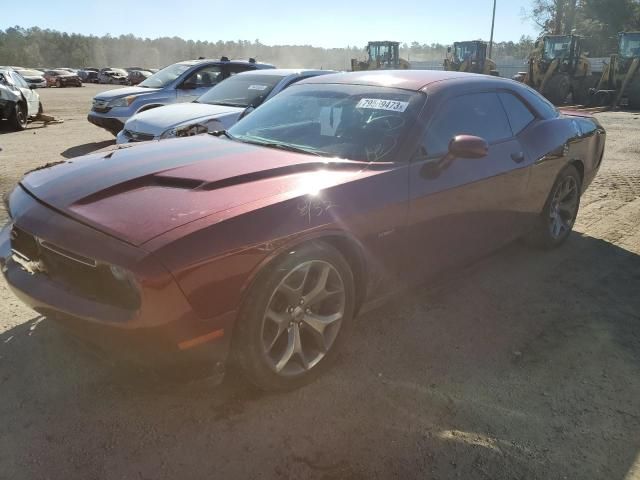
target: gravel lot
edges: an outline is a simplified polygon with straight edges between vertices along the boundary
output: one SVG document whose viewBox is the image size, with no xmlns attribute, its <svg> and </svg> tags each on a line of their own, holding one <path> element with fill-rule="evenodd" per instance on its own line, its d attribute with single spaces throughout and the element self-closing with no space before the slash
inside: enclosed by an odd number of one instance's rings
<svg viewBox="0 0 640 480">
<path fill-rule="evenodd" d="M 333 370 L 312 385 L 287 395 L 260 395 L 229 374 L 223 385 L 215 388 L 205 381 L 181 383 L 105 364 L 74 345 L 52 324 L 20 304 L 0 279 L 0 479 L 164 479 L 189 478 L 446 479 L 640 479 L 640 114 L 620 112 L 599 114 L 609 134 L 604 166 L 584 198 L 575 233 L 561 250 L 544 253 L 515 244 L 455 275 L 444 283 L 417 288 L 360 317 L 349 347 Z M 85 121 L 92 96 L 105 88 L 91 85 L 80 89 L 48 89 L 40 91 L 46 112 L 64 119 L 64 123 L 45 127 L 34 122 L 26 132 L 0 134 L 0 194 L 10 188 L 26 169 L 110 146 L 114 138 Z"/>
</svg>

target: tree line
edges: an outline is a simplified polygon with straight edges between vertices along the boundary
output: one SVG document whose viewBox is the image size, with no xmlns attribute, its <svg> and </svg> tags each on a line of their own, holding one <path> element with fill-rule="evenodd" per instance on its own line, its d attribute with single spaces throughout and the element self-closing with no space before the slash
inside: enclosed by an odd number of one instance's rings
<svg viewBox="0 0 640 480">
<path fill-rule="evenodd" d="M 224 55 L 230 58 L 253 58 L 285 68 L 301 68 L 349 69 L 351 58 L 365 59 L 364 47 L 323 48 L 306 45 L 265 45 L 258 41 L 203 41 L 185 40 L 178 37 L 140 38 L 130 34 L 114 37 L 107 35 L 101 37 L 73 34 L 35 27 L 27 28 L 16 26 L 0 31 L 0 65 L 8 65 L 38 67 L 70 67 L 74 68 L 111 66 L 116 67 L 139 66 L 145 68 L 158 68 L 181 60 L 200 58 L 218 58 Z M 440 61 L 445 57 L 447 46 L 439 43 L 430 44 L 415 42 L 401 45 L 401 56 L 416 61 Z M 501 42 L 494 45 L 495 58 L 525 58 L 533 43 L 530 38 L 524 37 L 518 42 Z"/>
<path fill-rule="evenodd" d="M 617 34 L 622 31 L 635 31 L 640 30 L 640 0 L 533 0 L 531 9 L 528 13 L 528 17 L 539 27 L 542 33 L 555 34 L 566 34 L 575 33 L 584 37 L 586 49 L 592 57 L 607 56 L 617 50 Z"/>
<path fill-rule="evenodd" d="M 218 58 L 224 55 L 230 58 L 252 58 L 282 67 L 301 68 L 350 69 L 350 58 L 365 59 L 364 47 L 323 48 L 306 45 L 265 45 L 258 40 L 218 41 L 202 41 L 186 40 L 178 37 L 140 38 L 133 35 L 101 36 L 73 34 L 35 27 L 25 28 L 16 26 L 0 30 L 0 65 L 40 67 L 103 67 L 107 66 L 157 68 L 182 60 L 201 57 Z M 524 15 L 539 27 L 540 33 L 561 34 L 575 32 L 585 37 L 586 47 L 592 57 L 606 56 L 615 51 L 617 32 L 625 30 L 640 30 L 640 0 L 532 0 L 530 10 Z M 447 46 L 439 43 L 422 43 L 415 41 L 401 46 L 401 55 L 410 61 L 440 61 L 445 57 Z M 495 60 L 520 62 L 526 58 L 533 47 L 533 38 L 524 36 L 516 41 L 494 43 L 493 56 Z"/>
</svg>

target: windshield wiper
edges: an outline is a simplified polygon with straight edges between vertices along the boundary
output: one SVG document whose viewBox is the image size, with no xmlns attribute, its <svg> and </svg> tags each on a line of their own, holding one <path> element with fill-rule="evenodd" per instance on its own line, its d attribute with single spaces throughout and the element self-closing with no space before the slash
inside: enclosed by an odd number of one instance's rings
<svg viewBox="0 0 640 480">
<path fill-rule="evenodd" d="M 248 106 L 245 104 L 236 103 L 224 102 L 212 102 L 211 105 L 227 106 L 232 107 L 236 107 L 245 108 Z"/>
<path fill-rule="evenodd" d="M 311 155 L 327 157 L 332 156 L 332 155 L 322 151 L 307 147 L 299 146 L 291 144 L 278 142 L 249 140 L 242 138 L 241 141 L 252 144 L 294 152 L 299 153 L 311 154 Z"/>
</svg>

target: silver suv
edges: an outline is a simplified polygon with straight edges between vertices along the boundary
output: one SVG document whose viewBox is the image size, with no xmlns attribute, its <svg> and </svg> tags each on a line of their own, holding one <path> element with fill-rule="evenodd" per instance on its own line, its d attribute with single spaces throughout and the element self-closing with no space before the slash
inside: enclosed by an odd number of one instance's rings
<svg viewBox="0 0 640 480">
<path fill-rule="evenodd" d="M 223 56 L 220 60 L 210 60 L 203 59 L 180 62 L 167 67 L 159 71 L 142 82 L 138 86 L 111 90 L 99 94 L 94 97 L 92 108 L 88 116 L 88 121 L 111 132 L 115 136 L 123 127 L 125 122 L 132 116 L 137 113 L 161 106 L 176 103 L 191 102 L 224 79 L 236 73 L 251 70 L 274 68 L 271 64 L 257 63 L 253 58 L 247 61 L 239 60 L 230 60 Z"/>
</svg>

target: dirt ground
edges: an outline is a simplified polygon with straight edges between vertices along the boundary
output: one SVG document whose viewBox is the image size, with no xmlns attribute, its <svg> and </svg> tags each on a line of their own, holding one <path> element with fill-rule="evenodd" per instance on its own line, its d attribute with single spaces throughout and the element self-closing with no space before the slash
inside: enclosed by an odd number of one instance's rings
<svg viewBox="0 0 640 480">
<path fill-rule="evenodd" d="M 229 374 L 222 385 L 214 388 L 206 381 L 186 383 L 168 382 L 100 362 L 69 342 L 57 327 L 20 304 L 0 279 L 0 479 L 174 479 L 178 478 L 317 479 L 593 479 L 628 480 L 640 478 L 640 114 L 620 112 L 598 115 L 609 134 L 605 160 L 599 176 L 584 197 L 575 232 L 563 248 L 550 252 L 533 251 L 517 243 L 472 266 L 449 281 L 412 290 L 359 317 L 349 348 L 331 371 L 309 387 L 285 395 L 260 395 Z M 0 134 L 0 192 L 5 192 L 29 168 L 112 145 L 112 136 L 85 121 L 92 96 L 105 87 L 89 86 L 81 89 L 41 90 L 45 110 L 66 122 L 45 127 L 34 124 L 25 132 Z"/>
</svg>

